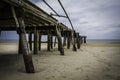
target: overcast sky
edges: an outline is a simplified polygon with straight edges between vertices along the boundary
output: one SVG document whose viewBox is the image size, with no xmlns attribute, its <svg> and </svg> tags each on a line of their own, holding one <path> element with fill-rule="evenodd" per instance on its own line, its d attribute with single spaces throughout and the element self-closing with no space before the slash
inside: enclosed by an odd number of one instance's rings
<svg viewBox="0 0 120 80">
<path fill-rule="evenodd" d="M 120 39 L 120 0 L 61 0 L 61 1 L 67 12 L 69 16 L 72 21 L 74 27 L 76 31 L 80 33 L 81 35 L 85 35 L 89 38 L 87 39 Z M 62 9 L 58 3 L 58 0 L 45 0 L 61 15 L 65 15 Z M 44 5 L 46 4 L 41 1 L 43 0 L 29 0 L 32 2 L 48 13 L 53 13 L 48 6 Z M 71 27 L 67 19 L 63 18 L 54 17 L 56 18 L 61 22 L 68 26 L 70 29 Z"/>
<path fill-rule="evenodd" d="M 120 0 L 61 0 L 61 1 L 63 4 L 72 21 L 73 24 L 76 31 L 80 33 L 81 35 L 85 35 L 89 37 L 87 38 L 108 39 L 120 39 Z M 61 15 L 65 15 L 62 9 L 58 3 L 58 0 L 45 0 Z M 49 13 L 53 12 L 41 1 L 43 0 L 29 0 L 31 1 L 44 10 Z M 59 21 L 65 24 L 69 27 L 71 28 L 69 23 L 67 19 L 63 18 L 60 18 L 56 17 Z"/>
</svg>

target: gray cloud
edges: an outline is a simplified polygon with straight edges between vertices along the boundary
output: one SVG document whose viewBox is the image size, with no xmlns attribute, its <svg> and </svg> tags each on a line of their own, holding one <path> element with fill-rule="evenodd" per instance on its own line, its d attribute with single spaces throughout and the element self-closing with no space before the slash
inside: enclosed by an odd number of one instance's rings
<svg viewBox="0 0 120 80">
<path fill-rule="evenodd" d="M 77 32 L 80 32 L 80 34 L 89 36 L 87 37 L 89 38 L 119 38 L 120 40 L 120 0 L 74 0 L 74 2 L 73 4 L 73 0 L 61 0 L 61 1 L 65 7 L 70 17 Z M 64 15 L 63 11 L 59 5 L 57 1 L 58 0 L 46 0 L 59 14 Z M 30 0 L 32 1 L 41 8 L 48 12 L 48 13 L 53 12 L 40 0 Z M 70 26 L 70 25 L 67 19 L 61 18 L 56 18 L 61 22 L 62 22 L 68 26 L 69 28 Z"/>
</svg>

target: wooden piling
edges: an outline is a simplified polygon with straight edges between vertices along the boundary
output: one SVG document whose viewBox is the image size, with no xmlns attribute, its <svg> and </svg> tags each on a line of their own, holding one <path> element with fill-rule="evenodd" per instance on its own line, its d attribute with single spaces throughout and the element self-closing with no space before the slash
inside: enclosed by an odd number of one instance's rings
<svg viewBox="0 0 120 80">
<path fill-rule="evenodd" d="M 53 49 L 53 37 L 51 33 L 51 44 L 50 42 L 51 46 L 51 49 Z"/>
<path fill-rule="evenodd" d="M 21 44 L 22 40 L 22 37 L 21 39 L 22 35 L 20 33 L 19 36 L 19 42 L 18 53 L 21 54 L 23 53 L 22 46 L 22 42 Z"/>
<path fill-rule="evenodd" d="M 56 25 L 56 31 L 55 31 L 57 36 L 58 42 L 58 46 L 60 53 L 60 55 L 64 55 L 64 50 L 62 44 L 61 34 Z"/>
<path fill-rule="evenodd" d="M 86 36 L 84 36 L 84 43 L 86 43 Z"/>
<path fill-rule="evenodd" d="M 26 37 L 26 33 L 25 29 L 24 18 L 23 20 L 24 16 L 24 11 L 22 7 L 20 7 L 15 11 L 14 7 L 12 6 L 11 8 L 13 16 L 17 26 L 17 33 L 19 34 L 19 38 L 20 42 L 19 40 L 20 46 L 18 47 L 20 47 L 22 51 L 20 52 L 22 52 L 25 65 L 26 71 L 28 73 L 34 73 L 35 72 L 32 60 L 32 57 L 29 51 L 28 45 Z"/>
<path fill-rule="evenodd" d="M 47 31 L 48 38 L 46 39 L 48 39 L 47 42 L 47 50 L 50 51 L 51 45 L 51 38 L 50 31 Z"/>
<path fill-rule="evenodd" d="M 29 42 L 28 40 L 30 49 L 32 52 L 32 33 L 30 31 L 28 35 L 29 39 L 28 37 Z"/>
<path fill-rule="evenodd" d="M 41 33 L 39 31 L 39 51 L 41 51 Z"/>
<path fill-rule="evenodd" d="M 72 32 L 68 31 L 67 36 L 67 49 L 70 49 L 71 37 L 71 33 Z"/>
<path fill-rule="evenodd" d="M 76 45 L 75 42 L 75 31 L 72 31 L 72 41 L 73 47 L 73 51 L 77 51 Z"/>
<path fill-rule="evenodd" d="M 63 41 L 63 47 L 66 46 L 66 36 L 64 36 Z"/>
<path fill-rule="evenodd" d="M 56 47 L 56 43 L 57 43 L 56 39 L 56 35 L 54 38 L 54 47 Z"/>
<path fill-rule="evenodd" d="M 38 31 L 36 30 L 36 26 L 34 29 L 34 52 L 32 53 L 37 54 L 38 54 Z"/>
<path fill-rule="evenodd" d="M 83 42 L 83 37 L 81 35 L 81 45 Z"/>
<path fill-rule="evenodd" d="M 77 37 L 77 48 L 80 49 L 81 43 L 80 44 L 81 35 L 80 37 L 78 32 Z"/>
</svg>

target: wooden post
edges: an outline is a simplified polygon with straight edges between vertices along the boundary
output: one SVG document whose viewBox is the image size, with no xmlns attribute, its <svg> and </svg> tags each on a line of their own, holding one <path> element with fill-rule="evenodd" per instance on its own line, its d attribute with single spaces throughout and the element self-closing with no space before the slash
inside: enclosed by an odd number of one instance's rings
<svg viewBox="0 0 120 80">
<path fill-rule="evenodd" d="M 55 35 L 54 42 L 54 47 L 56 47 L 56 42 L 57 44 L 56 40 L 56 36 Z"/>
<path fill-rule="evenodd" d="M 47 46 L 47 50 L 50 51 L 51 45 L 51 38 L 50 31 L 47 31 L 48 35 L 48 36 L 47 40 L 48 38 L 47 43 L 48 43 Z"/>
<path fill-rule="evenodd" d="M 57 26 L 56 25 L 56 32 L 55 30 L 58 40 L 58 47 L 60 51 L 60 55 L 64 55 L 64 50 L 62 45 L 62 41 L 60 31 L 59 32 Z"/>
<path fill-rule="evenodd" d="M 53 49 L 53 37 L 51 33 L 51 49 Z"/>
<path fill-rule="evenodd" d="M 22 37 L 21 39 L 22 35 L 19 34 L 19 42 L 18 53 L 21 54 L 23 53 L 22 46 L 22 42 L 21 44 L 22 40 Z"/>
<path fill-rule="evenodd" d="M 63 47 L 66 46 L 66 34 L 63 39 Z"/>
<path fill-rule="evenodd" d="M 71 31 L 68 31 L 67 36 L 67 49 L 70 49 L 70 45 L 71 39 Z"/>
<path fill-rule="evenodd" d="M 57 44 L 58 48 L 58 51 L 60 51 L 60 42 L 58 40 L 58 46 Z M 62 38 L 61 36 L 61 40 L 62 42 Z"/>
<path fill-rule="evenodd" d="M 80 44 L 81 46 L 80 41 L 80 37 L 78 32 L 77 34 L 77 48 L 80 49 Z"/>
<path fill-rule="evenodd" d="M 83 36 L 81 36 L 81 45 L 83 42 Z"/>
<path fill-rule="evenodd" d="M 86 43 L 86 36 L 84 36 L 84 43 Z"/>
<path fill-rule="evenodd" d="M 39 49 L 41 52 L 41 33 L 39 33 Z"/>
<path fill-rule="evenodd" d="M 16 13 L 14 7 L 12 6 L 11 8 L 13 16 L 15 20 L 17 28 L 17 33 L 19 34 L 19 38 L 20 42 L 19 42 L 21 46 L 20 46 L 22 51 L 20 52 L 22 52 L 25 65 L 26 71 L 28 73 L 34 73 L 35 72 L 32 60 L 32 57 L 29 51 L 28 44 L 26 38 L 26 34 L 24 20 L 24 11 L 22 7 L 20 7 L 16 10 L 17 12 L 17 16 L 16 18 Z"/>
<path fill-rule="evenodd" d="M 32 33 L 30 32 L 28 36 L 29 38 L 28 37 L 29 41 L 27 42 L 29 42 L 29 46 L 31 51 L 32 51 Z"/>
<path fill-rule="evenodd" d="M 34 29 L 34 54 L 38 54 L 38 31 L 36 30 L 36 26 Z"/>
<path fill-rule="evenodd" d="M 76 45 L 75 42 L 75 31 L 72 31 L 72 41 L 73 47 L 73 51 L 77 51 Z"/>
</svg>

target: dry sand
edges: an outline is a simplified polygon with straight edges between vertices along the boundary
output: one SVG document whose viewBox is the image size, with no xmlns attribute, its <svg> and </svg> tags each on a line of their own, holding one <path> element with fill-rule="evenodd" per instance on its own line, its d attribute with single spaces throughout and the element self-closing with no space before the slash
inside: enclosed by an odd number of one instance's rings
<svg viewBox="0 0 120 80">
<path fill-rule="evenodd" d="M 31 74 L 29 74 L 25 73 L 24 65 L 22 55 L 19 54 L 18 56 L 17 52 L 18 44 L 12 43 L 0 43 L 0 80 L 120 80 L 120 43 L 114 44 L 113 43 L 111 44 L 106 43 L 102 44 L 86 44 L 81 46 L 81 49 L 76 52 L 73 52 L 72 49 L 69 50 L 65 48 L 65 56 L 61 56 L 58 54 L 60 54 L 58 50 L 57 52 L 57 47 L 53 49 L 49 52 L 47 51 L 46 46 L 45 44 L 42 44 L 42 51 L 40 51 L 38 55 L 33 55 L 33 60 L 36 72 L 37 73 Z"/>
</svg>

